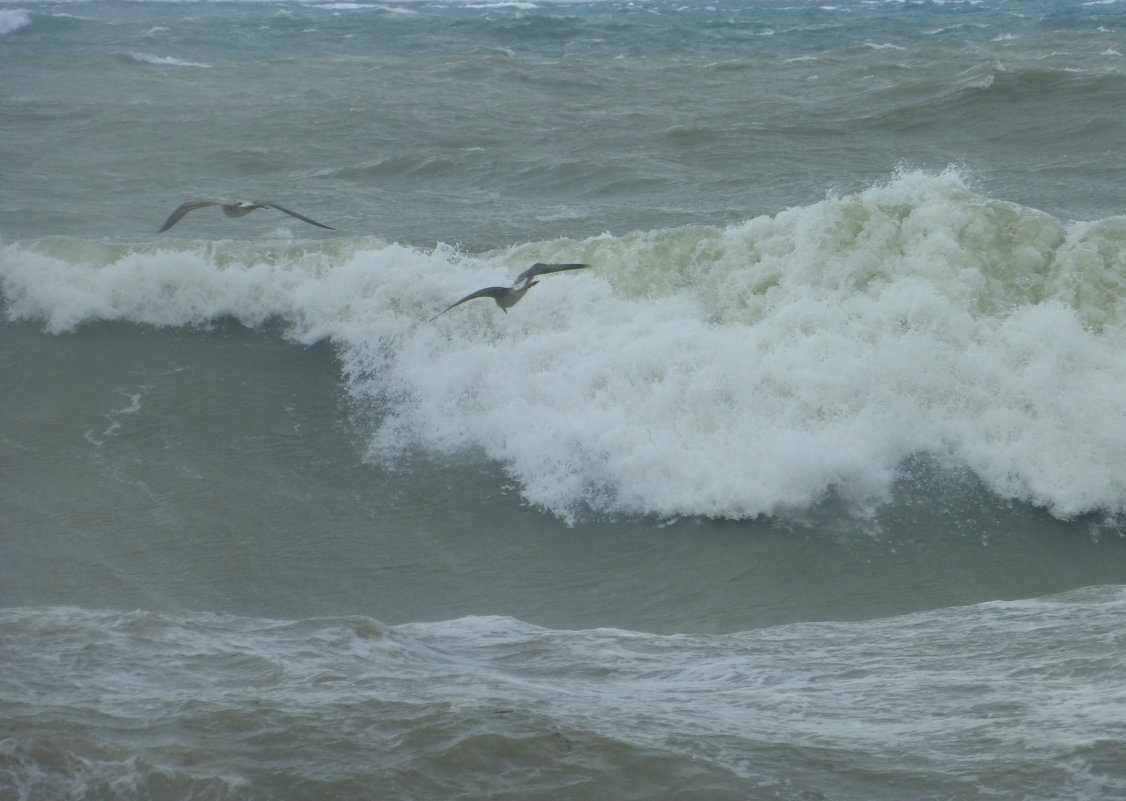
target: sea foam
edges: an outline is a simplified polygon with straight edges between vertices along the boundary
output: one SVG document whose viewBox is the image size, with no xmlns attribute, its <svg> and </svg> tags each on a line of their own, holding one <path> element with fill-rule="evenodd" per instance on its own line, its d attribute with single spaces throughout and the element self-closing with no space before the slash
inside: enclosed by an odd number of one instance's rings
<svg viewBox="0 0 1126 801">
<path fill-rule="evenodd" d="M 569 520 L 593 512 L 739 519 L 809 508 L 832 494 L 864 510 L 889 499 L 904 463 L 920 455 L 972 471 L 1001 497 L 1039 504 L 1060 517 L 1126 511 L 1126 263 L 1126 217 L 1074 223 L 977 193 L 959 173 L 905 172 L 876 187 L 726 227 L 698 227 L 526 244 L 473 256 L 443 246 L 430 251 L 368 239 L 107 245 L 60 240 L 8 245 L 0 254 L 0 279 L 11 319 L 40 319 L 55 333 L 95 320 L 121 320 L 158 325 L 198 325 L 226 315 L 252 326 L 280 317 L 295 341 L 333 340 L 352 395 L 381 414 L 370 441 L 370 459 L 388 464 L 417 451 L 453 458 L 484 456 L 505 466 L 528 501 Z M 469 302 L 430 322 L 450 302 L 482 286 L 506 284 L 533 261 L 585 261 L 591 269 L 548 276 L 506 315 L 488 299 Z"/>
<path fill-rule="evenodd" d="M 211 65 L 206 63 L 189 61 L 169 56 L 160 56 L 152 54 L 140 52 L 131 52 L 127 54 L 128 58 L 138 63 L 156 66 L 191 67 L 197 68 L 210 69 Z"/>
<path fill-rule="evenodd" d="M 25 10 L 21 9 L 0 9 L 0 35 L 11 33 L 24 27 L 30 24 L 31 20 L 29 13 Z"/>
</svg>

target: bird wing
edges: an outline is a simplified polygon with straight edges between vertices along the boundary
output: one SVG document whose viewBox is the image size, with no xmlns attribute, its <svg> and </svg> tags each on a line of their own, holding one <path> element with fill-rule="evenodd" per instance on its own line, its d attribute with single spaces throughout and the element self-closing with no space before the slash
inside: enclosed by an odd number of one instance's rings
<svg viewBox="0 0 1126 801">
<path fill-rule="evenodd" d="M 542 263 L 536 263 L 516 277 L 515 285 L 523 282 L 527 283 L 537 276 L 561 271 L 578 269 L 588 267 L 589 265 L 582 263 L 552 264 Z"/>
<path fill-rule="evenodd" d="M 495 299 L 502 296 L 510 290 L 505 287 L 487 287 L 476 291 L 462 298 L 449 306 L 433 318 L 431 320 L 435 319 L 455 307 L 467 301 L 478 298 L 487 297 Z"/>
<path fill-rule="evenodd" d="M 254 203 L 259 206 L 273 208 L 286 214 L 293 217 L 319 227 L 331 230 L 336 230 L 330 226 L 321 223 L 269 201 L 256 200 Z"/>
<path fill-rule="evenodd" d="M 174 225 L 184 216 L 189 212 L 201 208 L 214 205 L 221 205 L 220 201 L 208 200 L 201 200 L 199 201 L 189 201 L 182 204 L 173 211 L 159 230 L 159 232 L 164 232 Z"/>
</svg>

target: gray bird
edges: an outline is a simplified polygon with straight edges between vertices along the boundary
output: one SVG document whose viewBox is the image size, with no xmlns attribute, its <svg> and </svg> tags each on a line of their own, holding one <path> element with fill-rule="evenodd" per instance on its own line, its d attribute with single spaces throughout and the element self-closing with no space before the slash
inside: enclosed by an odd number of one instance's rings
<svg viewBox="0 0 1126 801">
<path fill-rule="evenodd" d="M 511 286 L 507 287 L 494 286 L 478 290 L 462 298 L 449 306 L 430 320 L 435 319 L 455 307 L 467 301 L 478 298 L 488 297 L 493 298 L 498 306 L 506 313 L 508 309 L 517 303 L 531 287 L 540 282 L 533 279 L 537 276 L 561 271 L 585 268 L 590 265 L 579 263 L 557 264 L 536 263 L 519 275 Z"/>
<path fill-rule="evenodd" d="M 273 208 L 295 218 L 319 227 L 331 230 L 335 229 L 271 202 L 262 200 L 250 201 L 201 200 L 185 202 L 172 212 L 158 232 L 164 232 L 174 225 L 189 212 L 205 207 L 217 205 L 221 207 L 224 214 L 229 217 L 241 217 L 257 209 Z"/>
</svg>

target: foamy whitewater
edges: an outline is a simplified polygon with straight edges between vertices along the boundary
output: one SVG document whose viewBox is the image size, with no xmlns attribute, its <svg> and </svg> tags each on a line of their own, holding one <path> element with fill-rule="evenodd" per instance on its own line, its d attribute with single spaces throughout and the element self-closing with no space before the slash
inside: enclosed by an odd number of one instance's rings
<svg viewBox="0 0 1126 801">
<path fill-rule="evenodd" d="M 479 255 L 354 239 L 316 245 L 160 244 L 107 248 L 54 241 L 5 247 L 4 289 L 11 320 L 42 320 L 55 335 L 101 319 L 164 326 L 204 325 L 228 316 L 251 328 L 278 318 L 290 340 L 307 345 L 326 339 L 335 344 L 346 386 L 358 400 L 383 410 L 367 456 L 387 464 L 415 448 L 446 455 L 475 451 L 505 467 L 528 501 L 566 519 L 592 512 L 741 519 L 808 507 L 833 492 L 863 506 L 887 501 L 903 461 L 919 455 L 969 469 L 1001 498 L 1040 504 L 1059 517 L 1126 511 L 1126 295 L 1123 291 L 1126 218 L 1067 224 L 1049 215 L 979 195 L 952 171 L 939 175 L 911 171 L 870 189 L 726 227 L 693 227 L 534 243 Z M 508 282 L 528 263 L 570 260 L 595 265 L 587 273 L 547 277 L 511 315 L 484 301 L 430 321 L 449 299 L 476 287 Z"/>
<path fill-rule="evenodd" d="M 0 798 L 41 799 L 1088 799 L 1126 798 L 1123 590 L 1126 562 L 1126 227 L 1121 140 L 1126 118 L 1125 3 L 895 2 L 550 3 L 36 2 L 0 6 L 0 276 L 3 430 L 0 441 Z M 480 287 L 507 286 L 533 262 L 587 263 L 589 268 L 546 275 L 507 313 L 486 297 L 437 313 Z M 156 232 L 184 200 L 262 198 L 334 227 L 326 231 L 267 207 L 234 220 L 207 206 Z"/>
</svg>

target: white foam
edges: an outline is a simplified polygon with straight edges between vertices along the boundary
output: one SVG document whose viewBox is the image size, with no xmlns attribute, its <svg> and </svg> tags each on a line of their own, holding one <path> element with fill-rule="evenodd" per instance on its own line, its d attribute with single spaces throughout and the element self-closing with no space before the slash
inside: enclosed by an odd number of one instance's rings
<svg viewBox="0 0 1126 801">
<path fill-rule="evenodd" d="M 337 343 L 350 390 L 386 413 L 371 441 L 371 459 L 388 461 L 419 448 L 435 454 L 481 454 L 506 466 L 528 501 L 569 519 L 589 508 L 608 512 L 743 518 L 809 507 L 833 491 L 862 507 L 888 498 L 903 461 L 922 453 L 970 467 L 1001 496 L 1040 504 L 1062 518 L 1099 510 L 1126 512 L 1126 237 L 1126 217 L 1069 225 L 1046 214 L 977 195 L 959 174 L 913 172 L 866 191 L 730 226 L 656 231 L 581 241 L 539 242 L 473 258 L 444 247 L 432 252 L 367 240 L 154 246 L 69 252 L 63 240 L 0 250 L 0 278 L 11 318 L 44 320 L 49 331 L 65 331 L 97 318 L 165 325 L 201 324 L 227 314 L 251 326 L 281 316 L 301 343 L 330 338 Z M 426 322 L 454 299 L 483 286 L 505 284 L 534 261 L 589 261 L 593 269 L 547 276 L 507 315 L 486 299 L 473 301 Z"/>
<path fill-rule="evenodd" d="M 139 52 L 131 52 L 126 54 L 136 62 L 158 66 L 164 66 L 187 67 L 210 69 L 211 65 L 206 63 L 189 61 L 169 56 L 160 56 L 152 54 Z"/>
<path fill-rule="evenodd" d="M 532 10 L 538 7 L 537 3 L 527 2 L 522 2 L 518 0 L 499 0 L 498 2 L 478 3 L 466 3 L 465 8 L 482 9 L 507 9 Z"/>
<path fill-rule="evenodd" d="M 320 3 L 310 4 L 310 7 L 328 10 L 350 10 L 373 9 L 382 9 L 383 7 L 376 4 L 372 4 L 348 2 L 334 2 L 330 3 Z"/>
<path fill-rule="evenodd" d="M 21 9 L 0 9 L 0 35 L 8 34 L 20 29 L 30 24 L 31 20 L 28 11 Z"/>
</svg>

